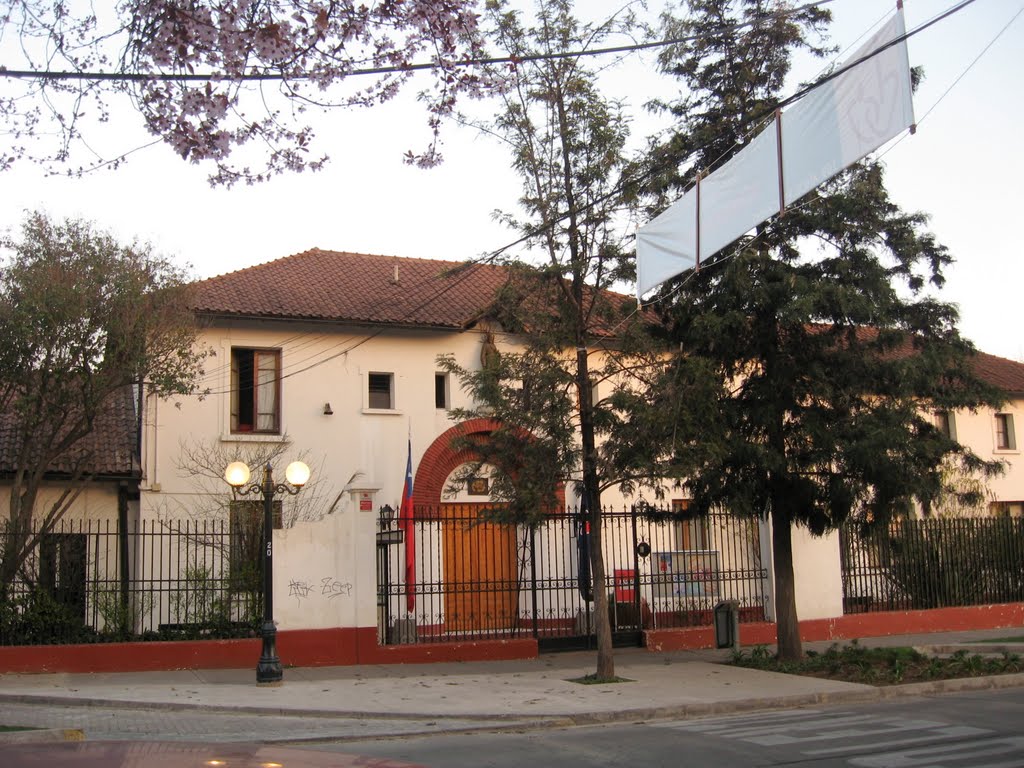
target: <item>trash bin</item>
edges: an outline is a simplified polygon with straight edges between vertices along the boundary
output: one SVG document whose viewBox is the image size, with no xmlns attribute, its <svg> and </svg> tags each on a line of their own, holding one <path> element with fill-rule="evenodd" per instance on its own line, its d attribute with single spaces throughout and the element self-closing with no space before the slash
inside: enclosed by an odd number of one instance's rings
<svg viewBox="0 0 1024 768">
<path fill-rule="evenodd" d="M 716 604 L 713 610 L 716 644 L 716 648 L 732 648 L 738 651 L 740 646 L 739 639 L 739 624 L 738 613 L 739 603 L 735 600 L 724 600 Z"/>
</svg>

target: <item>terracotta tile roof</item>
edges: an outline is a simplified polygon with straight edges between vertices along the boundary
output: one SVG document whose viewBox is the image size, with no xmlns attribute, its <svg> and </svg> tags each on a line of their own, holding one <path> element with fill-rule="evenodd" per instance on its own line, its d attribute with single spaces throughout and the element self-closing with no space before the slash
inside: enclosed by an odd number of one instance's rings
<svg viewBox="0 0 1024 768">
<path fill-rule="evenodd" d="M 200 314 L 254 317 L 327 320 L 360 323 L 461 328 L 471 323 L 492 303 L 496 293 L 508 278 L 508 270 L 500 266 L 478 265 L 467 266 L 460 262 L 405 258 L 312 249 L 308 251 L 195 283 L 192 306 Z"/>
<path fill-rule="evenodd" d="M 981 379 L 1008 394 L 1019 394 L 1024 395 L 1024 363 L 1017 362 L 982 352 L 978 352 L 973 362 L 975 374 Z"/>
<path fill-rule="evenodd" d="M 971 361 L 974 374 L 981 380 L 1009 395 L 1024 395 L 1024 363 L 1002 358 L 977 350 Z M 889 353 L 899 358 L 915 353 L 910 339 L 906 339 Z M 871 341 L 878 335 L 877 329 L 861 327 L 856 330 L 857 338 L 863 342 Z M 823 332 L 828 326 L 812 326 L 812 331 Z"/>
<path fill-rule="evenodd" d="M 140 475 L 136 449 L 137 441 L 136 409 L 132 388 L 126 387 L 108 399 L 107 407 L 97 417 L 93 431 L 77 443 L 69 453 L 50 466 L 50 472 L 57 474 L 68 474 L 73 463 L 71 459 L 84 451 L 92 455 L 87 465 L 90 472 L 102 476 L 133 477 Z M 3 412 L 0 416 L 0 473 L 13 472 L 16 446 L 15 424 L 11 415 Z"/>
<path fill-rule="evenodd" d="M 471 324 L 490 308 L 498 291 L 510 280 L 510 271 L 504 266 L 482 265 L 467 266 L 462 262 L 320 250 L 314 249 L 195 283 L 192 304 L 197 313 L 222 316 L 323 320 L 386 325 L 462 328 Z M 975 359 L 975 371 L 984 380 L 1010 394 L 1024 393 L 1024 364 L 980 352 Z M 617 305 L 631 298 L 607 293 Z M 859 336 L 873 332 L 865 329 Z"/>
</svg>

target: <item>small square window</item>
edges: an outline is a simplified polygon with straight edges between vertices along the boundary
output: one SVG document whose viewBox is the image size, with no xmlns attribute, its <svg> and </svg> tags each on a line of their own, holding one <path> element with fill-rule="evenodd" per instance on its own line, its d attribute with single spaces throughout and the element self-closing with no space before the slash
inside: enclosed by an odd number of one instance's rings
<svg viewBox="0 0 1024 768">
<path fill-rule="evenodd" d="M 368 378 L 368 409 L 394 409 L 393 383 L 394 376 L 390 373 L 369 373 Z"/>
<path fill-rule="evenodd" d="M 440 409 L 447 409 L 450 407 L 449 402 L 449 377 L 447 373 L 435 373 L 435 408 Z"/>
<path fill-rule="evenodd" d="M 996 438 L 996 450 L 1016 450 L 1013 416 L 1009 414 L 1002 413 L 995 416 Z"/>
</svg>

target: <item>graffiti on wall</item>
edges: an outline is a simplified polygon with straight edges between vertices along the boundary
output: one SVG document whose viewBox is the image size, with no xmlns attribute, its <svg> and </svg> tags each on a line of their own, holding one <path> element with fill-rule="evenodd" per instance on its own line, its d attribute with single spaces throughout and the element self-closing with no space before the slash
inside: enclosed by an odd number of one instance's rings
<svg viewBox="0 0 1024 768">
<path fill-rule="evenodd" d="M 340 597 L 351 597 L 353 586 L 350 582 L 344 582 L 332 576 L 326 576 L 316 580 L 311 581 L 300 579 L 293 579 L 289 581 L 288 593 L 289 597 L 294 597 L 301 606 L 303 600 L 312 598 L 325 597 L 330 600 Z"/>
</svg>

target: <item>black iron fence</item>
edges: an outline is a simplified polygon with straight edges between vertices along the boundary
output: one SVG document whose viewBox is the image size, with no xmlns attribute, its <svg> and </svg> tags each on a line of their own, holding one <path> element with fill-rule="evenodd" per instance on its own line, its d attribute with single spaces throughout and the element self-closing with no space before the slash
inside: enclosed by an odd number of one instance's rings
<svg viewBox="0 0 1024 768">
<path fill-rule="evenodd" d="M 27 558 L 0 587 L 0 645 L 247 636 L 256 636 L 262 609 L 260 563 L 261 521 L 238 513 L 228 521 L 151 521 L 122 530 L 112 521 L 65 521 L 46 534 L 0 529 L 0 563 L 27 540 L 34 543 Z M 586 644 L 595 626 L 587 554 L 592 538 L 579 514 L 572 510 L 550 515 L 534 526 L 503 522 L 483 505 L 449 504 L 419 509 L 410 531 L 384 530 L 378 537 L 378 616 L 381 642 L 404 643 L 476 638 L 534 637 L 547 646 Z M 720 600 L 736 600 L 741 622 L 767 619 L 768 578 L 759 524 L 720 513 L 692 520 L 679 510 L 631 509 L 604 512 L 601 522 L 610 620 L 619 642 L 634 642 L 642 629 L 708 625 Z M 840 531 L 844 612 L 914 609 L 1024 601 L 1024 520 L 1009 518 L 903 520 L 866 530 L 851 522 Z"/>
<path fill-rule="evenodd" d="M 919 520 L 897 520 L 887 525 L 871 527 L 852 522 L 840 530 L 844 613 L 938 608 L 1024 601 L 1024 518 L 987 517 L 982 518 L 938 518 Z"/>
<path fill-rule="evenodd" d="M 262 610 L 262 582 L 260 576 L 261 520 L 237 515 L 230 522 L 181 520 L 145 522 L 122 530 L 112 521 L 61 521 L 53 531 L 0 529 L 0 563 L 23 550 L 29 554 L 0 586 L 0 645 L 100 642 L 122 640 L 255 636 Z"/>
<path fill-rule="evenodd" d="M 378 605 L 381 642 L 393 643 L 426 642 L 477 638 L 534 637 L 549 645 L 585 645 L 594 628 L 588 552 L 593 538 L 581 516 L 574 509 L 550 515 L 534 526 L 501 522 L 500 511 L 483 504 L 443 504 L 436 508 L 418 507 L 412 528 L 413 544 L 405 540 L 411 532 L 383 531 L 378 538 Z M 764 621 L 769 583 L 757 521 L 743 520 L 720 512 L 703 519 L 687 519 L 681 511 L 633 508 L 602 513 L 602 540 L 611 626 L 622 643 L 634 642 L 642 629 L 711 625 L 714 605 L 726 598 L 738 602 L 740 621 Z"/>
</svg>

